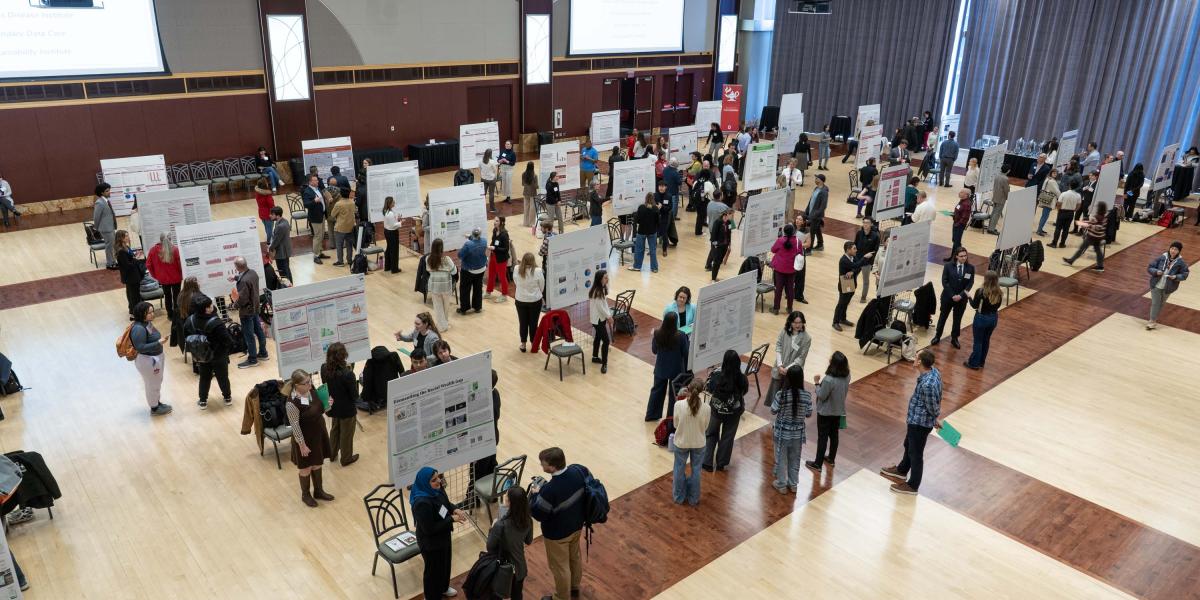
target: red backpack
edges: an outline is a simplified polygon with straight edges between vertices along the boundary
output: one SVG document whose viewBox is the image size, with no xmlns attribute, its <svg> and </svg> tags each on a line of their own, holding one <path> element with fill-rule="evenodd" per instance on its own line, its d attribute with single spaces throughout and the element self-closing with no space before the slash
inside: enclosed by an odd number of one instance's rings
<svg viewBox="0 0 1200 600">
<path fill-rule="evenodd" d="M 668 416 L 660 421 L 654 430 L 655 444 L 662 447 L 666 447 L 670 436 L 675 430 L 673 423 L 673 417 Z"/>
</svg>

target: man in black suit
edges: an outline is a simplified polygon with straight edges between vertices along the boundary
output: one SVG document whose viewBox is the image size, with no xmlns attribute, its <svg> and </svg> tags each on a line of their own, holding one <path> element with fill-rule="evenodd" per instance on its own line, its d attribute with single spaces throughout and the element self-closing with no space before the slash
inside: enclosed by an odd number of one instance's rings
<svg viewBox="0 0 1200 600">
<path fill-rule="evenodd" d="M 823 251 L 823 239 L 822 230 L 824 217 L 828 202 L 828 191 L 824 174 L 817 174 L 815 178 L 816 182 L 815 187 L 806 208 L 806 214 L 810 227 L 812 250 L 817 251 Z"/>
<path fill-rule="evenodd" d="M 1036 164 L 1032 173 L 1028 175 L 1028 180 L 1025 187 L 1036 187 L 1039 195 L 1042 187 L 1053 166 L 1047 163 L 1047 154 L 1039 154 Z"/>
<path fill-rule="evenodd" d="M 310 175 L 308 185 L 301 190 L 303 204 L 307 212 L 307 219 L 310 229 L 313 233 L 312 244 L 313 242 L 314 263 L 322 265 L 322 258 L 329 258 L 324 253 L 324 243 L 326 208 L 323 194 L 320 190 L 320 178 L 316 175 Z"/>
<path fill-rule="evenodd" d="M 844 255 L 840 258 L 838 270 L 839 274 L 838 288 L 839 296 L 838 302 L 834 312 L 833 327 L 836 331 L 842 331 L 842 326 L 853 327 L 854 323 L 847 319 L 847 308 L 854 294 L 858 276 L 863 262 L 873 259 L 873 253 L 857 257 L 857 249 L 854 242 L 846 241 L 844 245 Z"/>
<path fill-rule="evenodd" d="M 962 317 L 968 302 L 968 294 L 973 285 L 975 270 L 973 266 L 967 263 L 968 251 L 961 247 L 956 250 L 955 260 L 945 265 L 941 279 L 943 286 L 940 299 L 940 312 L 936 332 L 931 344 L 935 345 L 940 342 L 948 314 L 953 313 L 953 321 L 951 331 L 951 343 L 956 349 L 961 347 L 958 340 Z"/>
</svg>

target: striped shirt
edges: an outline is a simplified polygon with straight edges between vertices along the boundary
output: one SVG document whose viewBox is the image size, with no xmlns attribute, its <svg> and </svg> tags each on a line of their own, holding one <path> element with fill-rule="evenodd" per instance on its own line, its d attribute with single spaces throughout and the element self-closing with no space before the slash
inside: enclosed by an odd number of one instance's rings
<svg viewBox="0 0 1200 600">
<path fill-rule="evenodd" d="M 797 394 L 792 390 L 781 390 L 776 393 L 771 405 L 771 412 L 777 416 L 773 428 L 773 436 L 775 440 L 798 440 L 803 445 L 806 441 L 806 435 L 804 419 L 812 415 L 812 406 L 809 392 L 801 390 Z M 799 401 L 799 406 L 792 407 Z"/>
</svg>

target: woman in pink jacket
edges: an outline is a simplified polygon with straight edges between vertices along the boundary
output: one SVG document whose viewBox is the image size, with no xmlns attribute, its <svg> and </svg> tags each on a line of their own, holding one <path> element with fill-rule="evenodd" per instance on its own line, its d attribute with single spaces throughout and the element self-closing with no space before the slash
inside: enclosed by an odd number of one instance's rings
<svg viewBox="0 0 1200 600">
<path fill-rule="evenodd" d="M 794 295 L 795 261 L 802 248 L 795 236 L 795 229 L 793 225 L 789 224 L 784 227 L 782 234 L 773 245 L 771 249 L 772 254 L 771 265 L 774 272 L 774 283 L 775 289 L 772 313 L 779 314 L 781 293 L 787 296 L 787 313 L 793 311 Z"/>
</svg>

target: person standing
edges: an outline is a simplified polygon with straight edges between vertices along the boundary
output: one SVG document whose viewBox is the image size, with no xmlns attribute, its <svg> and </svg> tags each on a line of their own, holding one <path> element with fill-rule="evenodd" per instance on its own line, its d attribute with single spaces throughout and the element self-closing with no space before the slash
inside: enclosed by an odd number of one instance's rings
<svg viewBox="0 0 1200 600">
<path fill-rule="evenodd" d="M 551 476 L 549 481 L 535 481 L 531 487 L 530 507 L 532 517 L 541 523 L 548 566 L 556 583 L 552 600 L 566 600 L 579 596 L 583 572 L 580 548 L 580 539 L 585 520 L 584 488 L 590 474 L 586 468 L 578 464 L 567 465 L 564 452 L 559 447 L 552 447 L 541 451 L 538 456 L 542 470 Z"/>
<path fill-rule="evenodd" d="M 676 158 L 671 157 L 668 162 L 663 172 L 662 182 L 666 184 L 666 192 L 670 209 L 669 211 L 672 221 L 676 218 L 678 210 L 679 200 L 679 191 L 683 181 L 678 162 Z"/>
<path fill-rule="evenodd" d="M 1048 163 L 1048 159 L 1047 155 L 1043 153 L 1038 155 L 1036 162 L 1031 173 L 1027 174 L 1027 181 L 1024 187 L 1036 187 L 1039 194 L 1048 178 L 1056 178 L 1051 174 L 1054 169 L 1053 163 Z"/>
<path fill-rule="evenodd" d="M 513 566 L 512 584 L 508 598 L 512 600 L 523 600 L 523 585 L 528 572 L 525 554 L 525 547 L 533 543 L 532 521 L 528 496 L 522 486 L 516 485 L 506 490 L 507 512 L 494 523 L 488 534 L 486 549 L 489 553 L 495 554 Z"/>
<path fill-rule="evenodd" d="M 972 215 L 972 193 L 968 193 L 967 189 L 960 189 L 958 195 L 958 201 L 952 214 L 952 248 L 951 255 L 946 258 L 943 262 L 950 262 L 957 249 L 962 247 L 962 238 L 966 229 L 970 223 Z"/>
<path fill-rule="evenodd" d="M 880 234 L 874 227 L 873 219 L 864 216 L 861 228 L 856 232 L 854 242 L 858 253 L 864 256 L 860 302 L 865 303 L 870 290 L 871 274 L 875 263 L 869 259 L 876 255 L 880 246 Z"/>
<path fill-rule="evenodd" d="M 118 270 L 115 239 L 117 230 L 115 213 L 111 203 L 111 186 L 105 182 L 95 186 L 95 196 L 92 221 L 95 228 L 105 242 L 106 269 L 111 270 Z"/>
<path fill-rule="evenodd" d="M 340 456 L 341 466 L 348 466 L 358 460 L 359 456 L 353 452 L 353 448 L 359 392 L 357 380 L 352 366 L 347 363 L 348 353 L 344 345 L 340 341 L 329 345 L 326 354 L 326 360 L 320 370 L 322 380 L 327 387 L 330 404 L 325 414 L 331 418 L 330 434 L 331 442 L 331 451 L 328 458 L 331 462 Z"/>
<path fill-rule="evenodd" d="M 331 455 L 329 437 L 325 425 L 321 402 L 314 397 L 310 373 L 298 368 L 280 390 L 286 399 L 285 410 L 288 422 L 293 431 L 293 441 L 291 459 L 298 468 L 302 502 L 309 507 L 317 507 L 317 500 L 332 501 L 335 497 L 324 492 L 321 469 L 325 459 Z M 311 482 L 312 494 L 309 490 Z"/>
<path fill-rule="evenodd" d="M 437 361 L 434 350 L 434 346 L 440 339 L 439 331 L 431 315 L 427 312 L 421 312 L 414 317 L 413 330 L 406 334 L 402 330 L 394 332 L 394 336 L 397 341 L 413 342 L 413 353 L 419 350 L 430 358 L 430 366 L 436 365 Z"/>
<path fill-rule="evenodd" d="M 667 182 L 663 179 L 659 179 L 656 184 L 655 203 L 658 215 L 658 227 L 657 229 L 658 243 L 662 250 L 664 258 L 668 255 L 668 251 L 670 244 L 670 233 L 674 225 L 671 209 L 671 198 L 667 188 Z"/>
<path fill-rule="evenodd" d="M 652 273 L 658 271 L 657 252 L 657 238 L 659 218 L 658 209 L 654 202 L 654 193 L 647 193 L 643 204 L 638 207 L 635 216 L 635 236 L 634 263 L 628 270 L 633 271 L 641 271 L 644 257 L 648 246 Z"/>
<path fill-rule="evenodd" d="M 731 220 L 733 211 L 727 208 L 714 223 L 710 231 L 710 251 L 706 260 L 711 268 L 711 282 L 719 282 L 719 270 L 730 247 L 733 224 Z"/>
<path fill-rule="evenodd" d="M 1075 214 L 1082 200 L 1081 195 L 1077 192 L 1079 181 L 1071 181 L 1069 189 L 1058 196 L 1057 201 L 1055 205 L 1057 209 L 1054 232 L 1051 243 L 1047 246 L 1053 248 L 1065 248 Z"/>
<path fill-rule="evenodd" d="M 1009 165 L 1005 164 L 1000 167 L 1000 174 L 993 178 L 992 208 L 987 229 L 987 233 L 994 235 L 1000 235 L 997 227 L 1004 210 L 1010 190 L 1010 183 L 1008 179 L 1008 175 L 1010 171 Z"/>
<path fill-rule="evenodd" d="M 977 311 L 972 324 L 973 338 L 973 347 L 971 355 L 963 364 L 970 369 L 978 370 L 984 368 L 990 344 L 990 338 L 998 323 L 998 312 L 1003 300 L 1003 295 L 998 283 L 999 276 L 995 271 L 989 270 L 985 273 L 982 286 L 978 288 L 970 301 L 971 306 Z"/>
<path fill-rule="evenodd" d="M 586 190 L 591 188 L 592 179 L 597 174 L 597 162 L 599 159 L 598 151 L 595 149 L 590 141 L 585 141 L 580 152 L 580 184 L 582 189 Z"/>
<path fill-rule="evenodd" d="M 794 166 L 799 170 L 799 185 L 803 186 L 806 172 L 810 166 L 811 156 L 811 148 L 808 137 L 806 133 L 800 133 L 798 140 L 793 149 L 793 158 L 796 162 Z"/>
<path fill-rule="evenodd" d="M 536 258 L 531 252 L 526 252 L 522 257 L 519 265 L 514 271 L 515 299 L 515 306 L 518 317 L 519 332 L 521 341 L 520 352 L 526 352 L 526 343 L 528 339 L 531 343 L 535 335 L 540 315 L 540 311 L 543 301 L 543 291 L 545 283 L 543 271 L 536 263 Z"/>
<path fill-rule="evenodd" d="M 864 261 L 871 260 L 870 256 L 859 257 L 854 242 L 848 240 L 844 245 L 844 253 L 839 262 L 838 271 L 839 275 L 838 284 L 839 298 L 834 312 L 832 328 L 838 331 L 842 331 L 842 326 L 854 327 L 854 323 L 847 319 L 847 309 L 856 289 L 858 276 Z"/>
<path fill-rule="evenodd" d="M 1188 266 L 1181 256 L 1183 245 L 1180 241 L 1173 241 L 1167 251 L 1158 257 L 1150 263 L 1147 270 L 1150 276 L 1151 307 L 1149 320 L 1146 325 L 1147 330 L 1156 329 L 1158 316 L 1163 306 L 1171 294 L 1178 289 L 1180 281 L 1187 279 L 1189 272 Z"/>
<path fill-rule="evenodd" d="M 214 376 L 226 407 L 232 404 L 231 388 L 228 373 L 229 357 L 233 344 L 233 339 L 228 329 L 216 310 L 216 306 L 211 298 L 202 294 L 196 294 L 192 300 L 191 313 L 183 328 L 185 336 L 202 335 L 207 338 L 210 354 L 208 360 L 201 360 L 197 357 L 193 356 L 199 375 L 197 407 L 206 411 L 211 383 Z"/>
<path fill-rule="evenodd" d="M 254 194 L 259 218 L 263 223 L 265 234 L 265 239 L 270 243 L 274 222 L 271 217 L 271 209 L 275 206 L 273 193 L 264 179 L 260 179 L 255 183 Z"/>
<path fill-rule="evenodd" d="M 810 393 L 803 389 L 804 376 L 802 367 L 793 365 L 786 371 L 784 387 L 772 398 L 770 408 L 775 418 L 773 426 L 774 453 L 775 459 L 773 487 L 781 494 L 785 494 L 789 491 L 796 493 L 798 486 L 798 477 L 802 456 L 803 446 L 806 440 L 805 419 L 812 414 L 812 407 Z"/>
<path fill-rule="evenodd" d="M 691 506 L 698 506 L 701 490 L 701 464 L 705 450 L 706 442 L 705 433 L 709 427 L 711 416 L 710 405 L 702 400 L 704 385 L 701 381 L 693 380 L 679 400 L 675 402 L 673 423 L 675 428 L 673 440 L 674 461 L 672 483 L 672 499 L 675 504 L 682 504 L 686 501 Z M 690 463 L 691 473 L 687 474 L 688 463 Z"/>
<path fill-rule="evenodd" d="M 813 381 L 816 386 L 816 403 L 818 440 L 814 460 L 805 462 L 807 468 L 819 472 L 825 463 L 834 467 L 839 441 L 839 431 L 842 419 L 846 416 L 845 403 L 849 386 L 850 374 L 848 360 L 842 352 L 836 350 L 831 357 L 823 379 L 819 374 L 814 376 Z M 826 452 L 827 443 L 829 450 L 828 456 Z"/>
<path fill-rule="evenodd" d="M 177 312 L 176 302 L 182 281 L 182 270 L 178 248 L 172 243 L 169 232 L 162 232 L 159 237 L 159 242 L 152 247 L 146 257 L 147 261 L 146 266 L 151 276 L 161 284 L 164 294 L 165 308 L 170 319 L 174 323 Z"/>
<path fill-rule="evenodd" d="M 828 202 L 828 189 L 826 185 L 826 179 L 824 174 L 818 173 L 815 178 L 816 186 L 811 196 L 805 212 L 807 216 L 811 231 L 812 247 L 813 251 L 824 251 L 822 231 L 824 216 Z"/>
<path fill-rule="evenodd" d="M 977 159 L 973 157 L 968 159 L 968 163 L 966 169 L 963 186 L 965 189 L 969 190 L 971 195 L 974 195 L 980 180 L 980 171 Z"/>
<path fill-rule="evenodd" d="M 933 221 L 937 215 L 936 206 L 932 198 L 929 197 L 925 191 L 919 191 L 917 195 L 918 202 L 912 214 L 912 222 L 916 222 Z"/>
<path fill-rule="evenodd" d="M 325 200 L 318 175 L 311 175 L 307 186 L 302 189 L 302 200 L 307 213 L 307 219 L 313 235 L 312 239 L 313 259 L 315 264 L 322 264 L 322 259 L 329 257 L 324 252 L 326 209 Z"/>
<path fill-rule="evenodd" d="M 484 193 L 488 200 L 488 210 L 493 213 L 496 213 L 495 198 L 498 176 L 498 165 L 493 159 L 492 149 L 488 148 L 484 152 L 479 164 L 480 177 L 484 187 Z"/>
<path fill-rule="evenodd" d="M 712 123 L 706 137 L 707 153 L 715 156 L 724 143 L 724 134 L 721 129 L 721 126 L 717 123 Z"/>
<path fill-rule="evenodd" d="M 395 206 L 394 196 L 387 196 L 384 201 L 382 213 L 384 222 L 384 235 L 386 244 L 384 270 L 395 275 L 401 272 L 398 261 L 400 245 L 399 232 L 401 225 L 401 221 Z"/>
<path fill-rule="evenodd" d="M 694 324 L 694 305 L 691 301 L 692 294 L 690 289 L 686 286 L 681 286 L 675 293 L 674 300 L 666 305 L 663 312 L 663 317 L 672 312 L 676 313 L 677 317 L 677 322 L 680 327 L 690 326 Z"/>
<path fill-rule="evenodd" d="M 564 230 L 563 210 L 562 212 L 560 186 L 557 180 L 558 176 L 555 172 L 551 172 L 546 179 L 545 188 L 545 201 L 551 218 L 558 221 L 558 233 L 562 234 Z"/>
<path fill-rule="evenodd" d="M 500 193 L 504 195 L 504 204 L 511 204 L 512 186 L 512 174 L 517 158 L 511 140 L 506 140 L 504 147 L 500 152 L 497 162 L 499 166 L 499 173 Z"/>
<path fill-rule="evenodd" d="M 537 194 L 538 187 L 537 180 L 532 161 L 529 161 L 521 176 L 523 200 L 523 227 L 531 227 L 535 226 L 537 213 L 534 199 Z"/>
<path fill-rule="evenodd" d="M 806 330 L 806 319 L 803 313 L 799 311 L 791 311 L 788 316 L 784 327 L 778 335 L 775 345 L 775 363 L 770 372 L 771 380 L 767 394 L 767 398 L 774 398 L 777 391 L 783 387 L 784 379 L 789 368 L 793 366 L 803 367 L 812 344 L 812 339 Z"/>
<path fill-rule="evenodd" d="M 275 223 L 268 245 L 268 256 L 275 261 L 279 276 L 286 278 L 290 282 L 294 282 L 290 266 L 290 258 L 292 253 L 291 232 L 291 224 L 283 217 L 283 208 L 276 206 L 271 209 L 272 218 Z"/>
<path fill-rule="evenodd" d="M 960 147 L 956 140 L 956 131 L 950 131 L 947 138 L 939 147 L 937 155 L 940 166 L 938 176 L 938 184 L 943 187 L 951 187 L 950 180 L 954 164 L 957 160 L 960 151 Z"/>
<path fill-rule="evenodd" d="M 124 284 L 126 295 L 128 313 L 132 317 L 134 308 L 141 300 L 140 286 L 143 278 L 143 268 L 140 262 L 140 251 L 136 252 L 130 247 L 130 234 L 124 230 L 116 230 L 114 237 L 114 246 L 121 283 Z"/>
<path fill-rule="evenodd" d="M 1095 188 L 1098 182 L 1098 171 L 1094 171 L 1083 181 L 1083 186 L 1080 190 L 1081 203 L 1075 214 L 1072 234 L 1079 234 L 1081 231 L 1081 225 L 1091 214 L 1091 205 L 1094 198 Z"/>
<path fill-rule="evenodd" d="M 827 166 L 830 155 L 830 144 L 831 138 L 830 131 L 830 127 L 827 122 L 823 127 L 818 138 L 818 170 L 828 170 Z"/>
<path fill-rule="evenodd" d="M 417 541 L 424 565 L 423 578 L 424 599 L 430 600 L 457 595 L 457 591 L 450 586 L 452 554 L 452 533 L 455 522 L 466 523 L 467 515 L 452 503 L 445 492 L 446 483 L 443 475 L 432 467 L 426 466 L 419 470 L 411 487 L 410 498 Z"/>
<path fill-rule="evenodd" d="M 1098 150 L 1097 144 L 1093 141 L 1088 143 L 1086 147 L 1087 151 L 1086 155 L 1081 164 L 1081 171 L 1084 177 L 1094 172 L 1098 173 L 1101 161 L 1101 156 Z"/>
<path fill-rule="evenodd" d="M 1107 231 L 1107 203 L 1099 202 L 1092 217 L 1080 225 L 1084 228 L 1083 241 L 1073 256 L 1069 258 L 1064 257 L 1063 261 L 1070 266 L 1091 246 L 1096 253 L 1097 261 L 1092 270 L 1098 272 L 1104 272 L 1103 262 L 1104 258 L 1104 242 Z"/>
<path fill-rule="evenodd" d="M 172 412 L 173 408 L 168 404 L 161 402 L 161 387 L 165 369 L 165 362 L 160 334 L 153 324 L 153 307 L 149 302 L 141 301 L 132 310 L 133 322 L 130 328 L 130 340 L 137 354 L 134 360 L 135 367 L 141 376 L 144 384 L 146 400 L 152 416 L 161 416 Z"/>
<path fill-rule="evenodd" d="M 784 226 L 782 234 L 773 244 L 770 250 L 772 254 L 771 261 L 774 277 L 774 296 L 771 314 L 779 314 L 781 295 L 786 296 L 788 313 L 793 312 L 795 287 L 794 282 L 796 257 L 802 255 L 803 249 L 795 236 L 795 227 L 790 223 Z"/>
<path fill-rule="evenodd" d="M 1056 176 L 1058 171 L 1051 168 L 1051 177 L 1049 177 L 1040 185 L 1037 200 L 1037 206 L 1040 208 L 1041 214 L 1039 218 L 1036 234 L 1040 236 L 1047 235 L 1044 228 L 1053 207 L 1057 204 L 1060 193 Z"/>
<path fill-rule="evenodd" d="M 614 182 L 612 176 L 615 171 L 615 163 L 625 160 L 624 156 L 625 150 L 618 145 L 613 147 L 611 151 L 608 160 L 609 179 L 606 190 L 605 199 L 612 199 Z"/>
<path fill-rule="evenodd" d="M 941 429 L 943 424 L 938 420 L 942 395 L 942 381 L 940 373 L 934 366 L 935 358 L 933 352 L 925 348 L 918 355 L 918 359 L 914 364 L 919 373 L 915 389 L 909 400 L 906 422 L 907 428 L 901 461 L 895 466 L 881 468 L 880 474 L 894 482 L 890 487 L 891 491 L 901 494 L 914 495 L 918 492 L 923 476 L 923 454 L 927 438 L 933 429 Z"/>
<path fill-rule="evenodd" d="M 481 312 L 482 306 L 482 290 L 484 277 L 487 272 L 487 242 L 479 228 L 475 228 L 467 238 L 466 242 L 458 249 L 458 254 L 462 267 L 460 287 L 459 307 L 456 312 L 461 315 L 472 309 L 477 313 Z"/>
<path fill-rule="evenodd" d="M 239 318 L 247 350 L 247 359 L 237 365 L 239 369 L 256 366 L 259 360 L 268 360 L 265 335 L 259 318 L 260 306 L 260 283 L 258 273 L 248 268 L 245 257 L 239 257 L 233 262 L 237 273 L 234 293 L 230 295 L 234 305 L 238 310 Z"/>
<path fill-rule="evenodd" d="M 449 331 L 450 325 L 447 309 L 454 293 L 453 277 L 458 273 L 457 267 L 451 259 L 444 254 L 444 244 L 441 238 L 435 238 L 431 244 L 431 249 L 426 258 L 426 268 L 429 275 L 427 288 L 434 310 L 434 321 L 438 330 L 445 332 Z"/>
<path fill-rule="evenodd" d="M 711 396 L 710 406 L 712 415 L 705 434 L 706 438 L 705 452 L 702 464 L 703 469 L 711 472 L 715 469 L 722 471 L 727 469 L 732 457 L 733 446 L 741 416 L 745 411 L 744 397 L 748 390 L 748 378 L 742 371 L 742 364 L 738 353 L 731 349 L 725 351 L 720 368 L 709 376 L 707 386 Z"/>
<path fill-rule="evenodd" d="M 953 312 L 953 320 L 951 330 L 951 343 L 955 349 L 961 348 L 958 339 L 960 331 L 961 320 L 968 302 L 968 294 L 973 286 L 975 269 L 973 265 L 967 263 L 968 253 L 965 248 L 959 248 L 955 251 L 954 260 L 944 267 L 941 279 L 942 289 L 940 300 L 940 312 L 936 332 L 930 343 L 934 345 L 938 344 L 942 337 L 946 320 L 949 315 Z"/>
<path fill-rule="evenodd" d="M 353 261 L 355 248 L 355 238 L 354 233 L 357 222 L 356 208 L 353 202 L 347 198 L 336 202 L 329 213 L 332 223 L 336 260 L 333 266 L 347 266 Z"/>
<path fill-rule="evenodd" d="M 511 243 L 509 235 L 506 229 L 506 220 L 504 216 L 497 216 L 493 227 L 487 273 L 487 281 L 485 297 L 491 297 L 497 280 L 500 282 L 501 294 L 496 300 L 497 303 L 504 302 L 507 298 L 509 288 L 508 271 L 511 249 Z"/>
<path fill-rule="evenodd" d="M 669 313 L 663 318 L 662 326 L 652 334 L 652 353 L 656 356 L 653 377 L 653 386 L 650 393 L 645 418 L 646 422 L 657 421 L 662 418 L 663 407 L 670 382 L 686 370 L 688 354 L 688 335 L 678 330 L 676 313 Z M 674 403 L 667 403 L 668 416 L 673 416 Z"/>
<path fill-rule="evenodd" d="M 1143 165 L 1139 162 L 1126 177 L 1123 185 L 1124 205 L 1124 220 L 1128 221 L 1132 221 L 1141 190 L 1146 178 Z"/>
<path fill-rule="evenodd" d="M 594 333 L 591 362 L 601 364 L 601 373 L 607 373 L 607 364 L 611 340 L 610 329 L 613 323 L 612 311 L 608 305 L 607 298 L 609 278 L 605 269 L 596 272 L 588 297 L 589 315 L 589 322 L 593 325 Z"/>
</svg>

